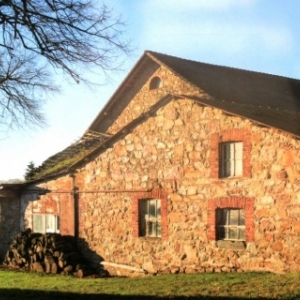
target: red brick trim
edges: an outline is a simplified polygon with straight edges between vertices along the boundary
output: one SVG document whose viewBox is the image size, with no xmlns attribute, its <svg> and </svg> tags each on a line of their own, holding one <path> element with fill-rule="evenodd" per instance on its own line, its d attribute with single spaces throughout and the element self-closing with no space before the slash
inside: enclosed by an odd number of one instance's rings
<svg viewBox="0 0 300 300">
<path fill-rule="evenodd" d="M 208 239 L 212 241 L 216 239 L 216 208 L 240 208 L 245 210 L 245 226 L 246 242 L 254 242 L 254 198 L 238 197 L 223 197 L 221 198 L 212 199 L 208 201 Z"/>
<path fill-rule="evenodd" d="M 160 189 L 155 189 L 149 192 L 142 192 L 135 195 L 132 199 L 132 212 L 133 232 L 133 236 L 137 238 L 138 236 L 139 238 L 139 200 L 141 200 L 149 198 L 153 198 L 160 199 L 161 201 L 161 221 L 162 239 L 167 239 L 168 237 L 168 232 L 167 211 L 167 193 L 164 191 Z"/>
<path fill-rule="evenodd" d="M 219 144 L 223 142 L 235 141 L 239 141 L 243 142 L 243 177 L 251 177 L 251 167 L 250 163 L 251 153 L 251 133 L 249 130 L 241 129 L 232 129 L 228 130 L 224 130 L 221 132 L 212 134 L 210 140 L 210 149 L 211 153 L 210 155 L 211 177 L 214 178 L 219 178 L 219 148 L 220 150 Z"/>
</svg>

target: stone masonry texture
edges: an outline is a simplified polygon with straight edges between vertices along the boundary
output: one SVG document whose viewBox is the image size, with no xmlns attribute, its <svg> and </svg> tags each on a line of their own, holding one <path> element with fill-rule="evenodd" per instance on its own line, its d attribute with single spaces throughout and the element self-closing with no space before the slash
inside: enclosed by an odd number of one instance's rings
<svg viewBox="0 0 300 300">
<path fill-rule="evenodd" d="M 182 99 L 175 99 L 164 105 L 108 148 L 104 149 L 79 167 L 73 175 L 50 180 L 37 186 L 53 191 L 34 200 L 23 196 L 23 227 L 31 227 L 31 214 L 38 209 L 57 211 L 60 215 L 62 234 L 78 234 L 79 246 L 88 258 L 98 264 L 101 260 L 142 269 L 151 274 L 252 271 L 291 272 L 300 272 L 300 141 L 289 134 L 257 124 L 241 117 L 228 115 L 218 109 L 203 106 L 195 101 L 189 99 L 188 95 L 207 96 L 162 66 L 151 75 L 162 78 L 163 86 L 156 90 L 149 90 L 150 77 L 134 96 L 127 107 L 107 131 L 113 135 L 168 93 L 187 95 Z M 216 242 L 212 229 L 214 215 L 208 211 L 232 203 L 246 209 L 247 237 L 245 244 L 229 245 Z M 137 200 L 144 195 L 151 195 L 151 190 L 165 198 L 165 215 L 162 238 L 146 238 L 137 236 Z M 224 141 L 235 134 L 240 134 L 233 140 L 240 139 L 246 144 L 244 162 L 245 177 L 219 179 L 217 175 L 217 157 L 216 141 Z M 119 268 L 109 268 L 110 273 L 118 275 L 134 275 L 131 271 Z"/>
<path fill-rule="evenodd" d="M 9 197 L 0 197 L 0 235 L 1 239 L 0 248 L 0 259 L 3 260 L 5 255 L 11 244 L 12 240 L 20 230 L 19 220 L 20 216 L 20 201 L 17 196 Z"/>
</svg>

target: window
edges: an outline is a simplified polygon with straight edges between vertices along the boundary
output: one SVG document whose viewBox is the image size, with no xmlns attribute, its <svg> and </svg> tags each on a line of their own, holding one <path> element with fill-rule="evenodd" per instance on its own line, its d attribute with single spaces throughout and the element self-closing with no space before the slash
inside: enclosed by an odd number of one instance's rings
<svg viewBox="0 0 300 300">
<path fill-rule="evenodd" d="M 234 197 L 222 197 L 208 200 L 208 240 L 213 241 L 223 239 L 230 239 L 234 237 L 234 227 L 236 230 L 236 237 L 242 241 L 249 242 L 254 242 L 254 198 L 242 197 L 232 196 Z M 229 229 L 233 229 L 230 231 Z"/>
<path fill-rule="evenodd" d="M 245 209 L 227 208 L 222 209 L 217 209 L 216 213 L 217 231 L 217 240 L 236 240 L 245 241 Z"/>
<path fill-rule="evenodd" d="M 212 133 L 210 137 L 210 156 L 209 160 L 210 164 L 211 178 L 222 178 L 243 176 L 245 178 L 251 178 L 251 131 L 243 129 L 227 129 L 216 133 Z"/>
<path fill-rule="evenodd" d="M 45 233 L 58 233 L 59 231 L 59 217 L 58 215 L 44 214 L 34 214 L 33 217 L 33 230 L 34 232 Z"/>
<path fill-rule="evenodd" d="M 133 237 L 137 238 L 142 237 L 158 237 L 163 240 L 167 240 L 169 236 L 168 233 L 168 226 L 169 226 L 167 217 L 168 213 L 168 196 L 167 192 L 159 188 L 153 188 L 151 191 L 135 193 L 132 199 L 132 231 Z"/>
<path fill-rule="evenodd" d="M 139 236 L 157 237 L 161 237 L 161 200 L 159 199 L 144 199 L 139 201 Z"/>
<path fill-rule="evenodd" d="M 220 177 L 224 178 L 225 177 L 233 177 L 242 176 L 243 174 L 243 143 L 241 142 L 227 142 L 225 143 L 221 143 L 220 146 Z"/>
<path fill-rule="evenodd" d="M 156 76 L 157 77 L 153 77 L 150 82 L 149 88 L 150 90 L 157 89 L 161 87 L 162 87 L 162 82 L 160 78 Z"/>
</svg>

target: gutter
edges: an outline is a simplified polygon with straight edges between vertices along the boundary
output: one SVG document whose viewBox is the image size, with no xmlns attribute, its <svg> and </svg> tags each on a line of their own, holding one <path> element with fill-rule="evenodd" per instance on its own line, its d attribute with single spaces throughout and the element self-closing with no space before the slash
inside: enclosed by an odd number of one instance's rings
<svg viewBox="0 0 300 300">
<path fill-rule="evenodd" d="M 60 190 L 55 190 L 53 191 L 49 190 L 43 191 L 41 192 L 44 192 L 39 195 L 50 194 L 71 194 L 76 195 L 76 194 L 95 193 L 146 193 L 151 191 L 149 190 L 144 190 L 140 189 L 134 190 L 136 189 L 128 190 L 124 189 L 110 190 L 88 190 L 80 191 L 75 188 L 77 187 L 74 187 L 74 189 L 66 191 Z M 25 194 L 27 194 L 40 192 L 42 191 L 40 190 L 29 190 L 22 192 Z"/>
<path fill-rule="evenodd" d="M 76 189 L 75 180 L 76 178 L 74 174 L 70 174 L 71 179 L 72 183 L 72 189 L 70 193 L 72 198 L 73 204 L 73 213 L 74 231 L 74 236 L 76 241 L 78 242 L 79 234 L 79 217 L 78 202 L 78 198 L 76 194 Z"/>
</svg>

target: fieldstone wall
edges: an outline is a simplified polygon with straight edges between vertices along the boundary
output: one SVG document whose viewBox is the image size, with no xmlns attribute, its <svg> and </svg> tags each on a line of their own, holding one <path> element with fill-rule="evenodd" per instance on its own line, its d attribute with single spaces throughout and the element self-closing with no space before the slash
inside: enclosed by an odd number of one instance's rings
<svg viewBox="0 0 300 300">
<path fill-rule="evenodd" d="M 103 260 L 111 273 L 119 275 L 132 275 L 136 272 L 161 273 L 227 272 L 240 271 L 266 271 L 277 272 L 300 271 L 300 141 L 288 134 L 258 125 L 240 117 L 230 116 L 217 109 L 202 106 L 197 102 L 186 99 L 179 99 L 168 103 L 122 138 L 84 164 L 75 172 L 74 183 L 68 176 L 42 184 L 53 192 L 40 198 L 39 202 L 45 209 L 49 209 L 49 200 L 59 204 L 61 220 L 65 222 L 64 232 L 72 233 L 74 215 L 78 217 L 78 231 L 80 246 L 86 257 L 98 264 Z M 116 133 L 167 94 L 207 96 L 162 67 L 152 75 L 162 77 L 163 87 L 156 90 L 149 90 L 150 77 L 142 89 L 135 94 L 129 105 L 108 130 L 112 134 Z M 251 220 L 248 224 L 247 241 L 243 243 L 231 245 L 214 240 L 212 232 L 209 228 L 213 215 L 207 212 L 216 203 L 236 203 L 240 201 L 244 204 L 240 206 L 246 208 Z M 216 151 L 212 136 L 220 141 L 231 132 L 240 132 L 247 144 L 247 169 L 246 176 L 240 178 L 220 179 L 216 175 Z M 163 238 L 142 238 L 136 236 L 136 204 L 140 196 L 150 191 L 159 191 L 166 196 L 166 220 Z M 25 226 L 30 226 L 30 215 L 34 209 L 33 199 L 24 198 Z M 76 189 L 76 205 L 72 206 L 71 194 L 62 192 L 71 190 L 73 182 Z M 246 207 L 250 202 L 252 207 Z"/>
<path fill-rule="evenodd" d="M 191 100 L 175 100 L 158 110 L 156 116 L 150 117 L 131 132 L 78 171 L 76 180 L 79 191 L 86 191 L 79 195 L 79 236 L 87 242 L 91 249 L 106 261 L 145 270 L 150 273 L 183 272 L 187 273 L 213 271 L 217 272 L 228 271 L 269 271 L 276 272 L 299 271 L 300 247 L 300 191 L 299 180 L 300 162 L 299 141 L 286 134 L 253 124 L 248 120 L 223 114 L 220 110 L 201 106 Z M 210 239 L 208 235 L 208 205 L 210 200 L 222 198 L 232 199 L 237 197 L 253 199 L 253 240 L 247 241 L 244 246 L 229 247 Z M 250 159 L 251 172 L 242 178 L 220 179 L 212 176 L 211 161 L 211 134 L 235 129 L 245 130 L 250 133 L 251 144 Z M 142 190 L 148 190 L 159 188 L 167 193 L 168 238 L 164 239 L 143 238 L 135 237 L 133 220 L 134 210 L 133 200 L 136 194 Z M 110 269 L 120 275 L 126 271 L 121 268 Z"/>
<path fill-rule="evenodd" d="M 129 103 L 122 113 L 110 127 L 107 132 L 111 134 L 114 134 L 120 130 L 126 125 L 130 122 L 138 117 L 145 112 L 158 101 L 168 94 L 179 95 L 179 94 L 199 96 L 200 95 L 204 96 L 203 92 L 189 83 L 184 81 L 173 73 L 168 69 L 164 67 L 161 67 L 149 77 L 149 74 L 146 73 L 148 77 L 142 79 L 144 80 L 144 84 L 139 90 L 133 98 L 127 99 L 128 97 L 132 96 L 131 94 L 125 95 L 123 101 Z M 149 87 L 152 78 L 156 76 L 160 78 L 163 86 L 157 89 L 150 90 Z"/>
<path fill-rule="evenodd" d="M 20 200 L 17 195 L 13 195 L 7 196 L 5 195 L 0 197 L 0 237 L 1 241 L 0 246 L 0 261 L 2 262 L 14 236 L 20 231 L 20 224 L 19 220 L 20 214 Z"/>
</svg>

